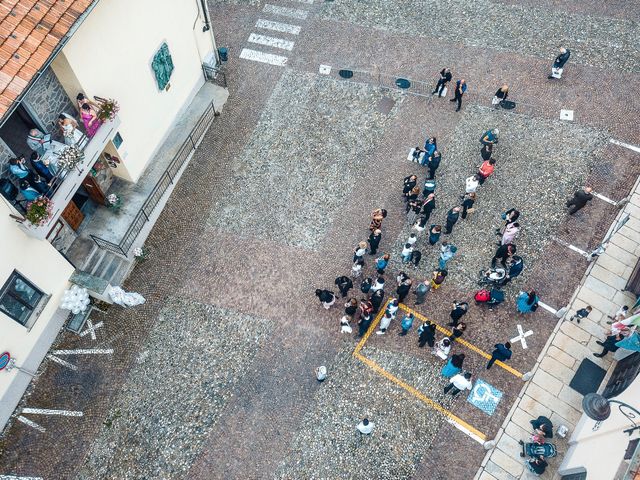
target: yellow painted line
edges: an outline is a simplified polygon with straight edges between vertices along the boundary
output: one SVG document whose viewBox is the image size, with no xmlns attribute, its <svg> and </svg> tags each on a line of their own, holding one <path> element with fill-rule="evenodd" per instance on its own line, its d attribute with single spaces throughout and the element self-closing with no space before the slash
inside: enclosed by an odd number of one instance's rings
<svg viewBox="0 0 640 480">
<path fill-rule="evenodd" d="M 399 386 L 409 393 L 445 416 L 457 427 L 472 438 L 480 443 L 484 443 L 487 438 L 484 434 L 433 400 L 429 398 L 415 388 L 387 371 L 374 361 L 366 357 L 359 353 L 354 352 L 353 356 L 368 366 L 377 373 Z"/>
<path fill-rule="evenodd" d="M 447 336 L 452 336 L 452 331 L 440 326 L 425 316 L 401 303 L 398 308 L 406 312 L 413 313 L 415 317 L 424 321 L 428 320 L 435 324 L 437 330 Z M 455 341 L 466 347 L 487 359 L 491 359 L 491 355 L 469 342 L 461 338 L 459 338 Z M 500 361 L 496 361 L 495 364 L 517 377 L 521 378 L 523 374 L 517 370 Z"/>
<path fill-rule="evenodd" d="M 372 322 L 367 331 L 360 341 L 357 345 L 353 353 L 354 356 L 358 354 L 365 344 L 369 337 L 376 328 L 385 312 L 390 299 L 388 299 L 381 308 Z"/>
</svg>

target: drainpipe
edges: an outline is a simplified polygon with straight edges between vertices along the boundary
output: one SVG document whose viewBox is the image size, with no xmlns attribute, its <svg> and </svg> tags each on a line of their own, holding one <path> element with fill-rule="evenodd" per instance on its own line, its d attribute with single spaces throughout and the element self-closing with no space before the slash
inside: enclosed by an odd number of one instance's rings
<svg viewBox="0 0 640 480">
<path fill-rule="evenodd" d="M 76 21 L 54 49 L 51 55 L 45 63 L 31 80 L 28 85 L 12 104 L 12 106 L 8 109 L 0 120 L 0 127 L 2 126 L 30 91 L 38 80 L 61 51 L 75 32 L 93 10 L 100 0 L 94 0 L 91 4 L 85 11 Z"/>
<path fill-rule="evenodd" d="M 211 25 L 209 12 L 206 0 L 199 0 L 202 10 L 205 24 L 202 30 L 203 32 L 208 31 L 211 37 L 213 48 L 214 55 L 216 59 L 216 64 L 218 65 L 220 64 L 220 60 L 218 55 L 217 46 Z"/>
</svg>

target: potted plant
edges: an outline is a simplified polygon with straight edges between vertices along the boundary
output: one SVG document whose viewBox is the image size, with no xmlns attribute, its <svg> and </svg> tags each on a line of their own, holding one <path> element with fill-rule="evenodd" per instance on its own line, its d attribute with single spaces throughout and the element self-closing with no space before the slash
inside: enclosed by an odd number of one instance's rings
<svg viewBox="0 0 640 480">
<path fill-rule="evenodd" d="M 113 120 L 119 110 L 119 104 L 113 99 L 106 99 L 100 103 L 100 107 L 97 113 L 98 119 L 103 122 Z"/>
<path fill-rule="evenodd" d="M 71 170 L 76 167 L 81 162 L 84 157 L 84 153 L 79 149 L 74 146 L 67 146 L 62 152 L 58 154 L 58 159 L 57 164 L 60 169 L 67 170 Z"/>
<path fill-rule="evenodd" d="M 107 195 L 107 204 L 108 208 L 109 208 L 115 212 L 118 212 L 120 209 L 122 204 L 122 200 L 120 196 L 114 193 Z"/>
<path fill-rule="evenodd" d="M 53 203 L 49 198 L 42 196 L 27 204 L 25 217 L 27 221 L 35 226 L 39 226 L 46 225 L 52 215 L 53 207 Z"/>
<path fill-rule="evenodd" d="M 133 249 L 133 254 L 136 260 L 141 263 L 145 261 L 148 257 L 150 252 L 148 248 L 144 246 L 140 246 L 142 247 L 137 247 Z"/>
</svg>

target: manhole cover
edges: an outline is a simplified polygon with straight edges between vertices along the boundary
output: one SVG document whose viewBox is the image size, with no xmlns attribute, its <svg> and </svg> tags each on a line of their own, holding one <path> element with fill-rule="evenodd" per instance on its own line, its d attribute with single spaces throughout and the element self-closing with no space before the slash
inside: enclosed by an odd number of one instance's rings
<svg viewBox="0 0 640 480">
<path fill-rule="evenodd" d="M 353 71 L 349 70 L 341 70 L 337 73 L 343 78 L 348 79 L 353 77 Z"/>
<path fill-rule="evenodd" d="M 378 102 L 377 107 L 377 111 L 387 116 L 395 105 L 396 101 L 391 98 L 386 96 L 381 98 Z"/>
<path fill-rule="evenodd" d="M 396 86 L 402 89 L 407 89 L 411 86 L 411 82 L 407 79 L 401 78 L 397 78 L 395 81 Z"/>
</svg>

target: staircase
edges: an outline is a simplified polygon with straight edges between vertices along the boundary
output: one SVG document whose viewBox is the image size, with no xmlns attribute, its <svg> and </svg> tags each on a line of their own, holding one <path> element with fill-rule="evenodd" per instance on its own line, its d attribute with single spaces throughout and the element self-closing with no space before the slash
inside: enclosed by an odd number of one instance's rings
<svg viewBox="0 0 640 480">
<path fill-rule="evenodd" d="M 133 262 L 98 247 L 94 245 L 85 262 L 80 269 L 82 271 L 97 277 L 103 279 L 113 285 L 119 286 L 131 270 Z"/>
</svg>

